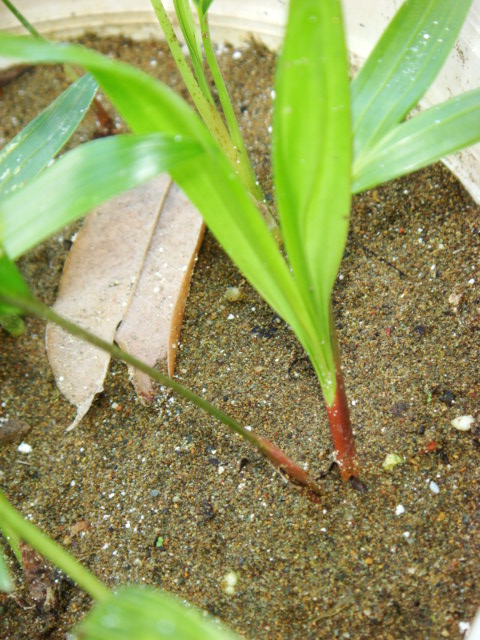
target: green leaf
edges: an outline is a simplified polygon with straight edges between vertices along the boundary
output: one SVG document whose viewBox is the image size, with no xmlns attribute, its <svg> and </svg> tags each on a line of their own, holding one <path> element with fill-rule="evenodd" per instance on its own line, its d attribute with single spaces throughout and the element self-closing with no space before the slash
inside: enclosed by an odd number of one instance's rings
<svg viewBox="0 0 480 640">
<path fill-rule="evenodd" d="M 193 110 L 167 87 L 137 69 L 75 45 L 56 45 L 0 33 L 0 55 L 12 56 L 33 62 L 67 62 L 84 66 L 98 81 L 119 112 L 135 133 L 147 133 L 159 131 L 195 140 L 202 146 L 204 154 L 200 160 L 193 159 L 170 171 L 173 178 L 199 210 L 210 228 L 229 255 L 246 277 L 266 300 L 292 327 L 308 352 L 321 354 L 321 342 L 317 330 L 317 320 L 301 296 L 289 270 L 261 215 L 227 157 L 221 150 Z M 105 165 L 99 168 L 98 184 L 102 185 L 102 171 L 109 170 Z M 23 251 L 28 244 L 22 241 L 22 248 L 16 247 L 15 252 Z M 9 216 L 14 217 L 13 207 L 9 204 Z M 2 216 L 0 210 L 0 238 L 2 233 Z M 30 243 L 38 241 L 31 233 Z M 12 251 L 5 240 L 6 251 Z"/>
<path fill-rule="evenodd" d="M 22 556 L 19 547 L 19 540 L 25 541 L 46 559 L 59 568 L 74 581 L 95 600 L 100 601 L 111 598 L 110 592 L 104 585 L 80 563 L 57 543 L 43 533 L 34 525 L 23 517 L 7 500 L 4 494 L 0 489 L 0 529 L 4 535 L 15 554 L 19 563 L 22 564 Z M 2 288 L 2 284 L 0 280 L 0 293 Z"/>
<path fill-rule="evenodd" d="M 11 593 L 13 590 L 13 584 L 11 580 L 5 560 L 4 556 L 2 551 L 0 549 L 0 591 Z"/>
<path fill-rule="evenodd" d="M 423 96 L 441 68 L 453 46 L 473 0 L 405 0 L 351 85 L 355 161 L 361 165 L 363 156 L 385 135 L 404 118 Z"/>
<path fill-rule="evenodd" d="M 35 64 L 64 62 L 83 66 L 95 77 L 133 131 L 142 134 L 160 131 L 207 141 L 210 137 L 200 119 L 186 102 L 165 85 L 155 80 L 138 69 L 77 45 L 58 45 L 27 37 L 14 36 L 10 34 L 0 33 L 0 55 L 18 58 Z"/>
<path fill-rule="evenodd" d="M 1 287 L 11 293 L 29 297 L 30 293 L 29 289 L 16 267 L 10 260 L 0 245 L 0 279 Z M 13 306 L 0 302 L 0 325 L 11 334 L 17 336 L 23 332 L 24 328 L 23 322 L 20 317 L 21 310 Z"/>
<path fill-rule="evenodd" d="M 428 165 L 447 155 L 480 141 L 480 88 L 452 98 L 417 115 L 391 130 L 388 135 L 384 136 L 363 162 L 358 170 L 354 164 L 353 175 L 353 192 L 357 193 Z"/>
<path fill-rule="evenodd" d="M 92 208 L 119 193 L 146 181 L 162 171 L 167 171 L 188 159 L 201 153 L 201 147 L 194 142 L 160 134 L 151 134 L 142 136 L 117 136 L 94 141 L 76 148 L 58 160 L 47 170 L 21 190 L 16 191 L 0 203 L 0 237 L 5 250 L 13 260 L 69 223 L 88 212 Z"/>
<path fill-rule="evenodd" d="M 20 187 L 36 176 L 45 167 L 67 142 L 80 123 L 88 109 L 97 89 L 98 85 L 92 76 L 85 75 L 74 83 L 65 91 L 6 145 L 0 153 L 0 197 Z"/>
<path fill-rule="evenodd" d="M 292 0 L 283 48 L 278 65 L 273 124 L 273 169 L 280 221 L 290 264 L 306 299 L 314 297 L 317 328 L 323 339 L 323 356 L 333 378 L 334 368 L 330 342 L 329 300 L 343 253 L 348 229 L 350 198 L 351 149 L 348 65 L 344 38 L 340 3 L 335 0 Z"/>
<path fill-rule="evenodd" d="M 196 5 L 200 15 L 203 17 L 206 16 L 207 13 L 210 7 L 213 2 L 213 0 L 193 0 L 194 4 Z"/>
<path fill-rule="evenodd" d="M 189 0 L 173 0 L 175 11 L 184 39 L 189 51 L 192 64 L 196 79 L 204 95 L 209 101 L 213 102 L 204 71 L 201 43 L 190 6 Z"/>
<path fill-rule="evenodd" d="M 164 638 L 179 640 L 239 640 L 240 637 L 201 611 L 175 597 L 148 587 L 131 587 L 122 588 L 110 599 L 96 606 L 75 630 L 78 640 L 132 640 L 160 640 Z"/>
</svg>

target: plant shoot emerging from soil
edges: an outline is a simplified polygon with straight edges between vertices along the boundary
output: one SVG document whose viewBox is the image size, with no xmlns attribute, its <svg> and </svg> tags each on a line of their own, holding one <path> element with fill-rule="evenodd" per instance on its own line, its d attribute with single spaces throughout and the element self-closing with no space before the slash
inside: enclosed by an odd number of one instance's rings
<svg viewBox="0 0 480 640">
<path fill-rule="evenodd" d="M 337 463 L 343 479 L 358 476 L 359 468 L 351 426 L 331 305 L 331 295 L 347 238 L 351 195 L 414 170 L 480 139 L 480 90 L 471 91 L 405 120 L 432 82 L 454 44 L 472 0 L 407 0 L 398 11 L 354 81 L 350 83 L 340 0 L 290 0 L 285 36 L 277 67 L 272 142 L 272 166 L 278 227 L 253 173 L 228 94 L 213 53 L 208 22 L 209 1 L 195 0 L 200 28 L 198 32 L 188 0 L 175 0 L 175 9 L 190 55 L 191 66 L 185 57 L 160 0 L 151 1 L 199 115 L 167 87 L 135 69 L 74 45 L 52 45 L 35 39 L 1 35 L 0 53 L 34 63 L 57 62 L 80 65 L 90 72 L 130 127 L 133 134 L 82 145 L 20 188 L 7 195 L 0 208 L 0 239 L 4 249 L 2 290 L 10 297 L 2 313 L 10 318 L 15 310 L 12 296 L 23 297 L 25 290 L 11 262 L 38 242 L 100 202 L 163 171 L 168 171 L 202 213 L 205 221 L 234 262 L 275 311 L 291 326 L 312 362 L 324 395 L 331 427 Z M 204 71 L 202 48 L 219 97 L 221 112 L 217 109 Z M 12 145 L 8 146 L 1 159 L 17 160 Z"/>
</svg>

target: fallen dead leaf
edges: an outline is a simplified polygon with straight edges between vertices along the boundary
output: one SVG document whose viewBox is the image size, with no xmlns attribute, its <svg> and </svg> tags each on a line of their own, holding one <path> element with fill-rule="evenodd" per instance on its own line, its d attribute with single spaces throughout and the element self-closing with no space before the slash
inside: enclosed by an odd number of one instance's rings
<svg viewBox="0 0 480 640">
<path fill-rule="evenodd" d="M 158 362 L 173 375 L 175 355 L 190 277 L 203 234 L 204 226 L 200 216 L 177 187 L 172 187 L 169 176 L 163 175 L 104 204 L 88 216 L 73 245 L 66 262 L 54 310 L 111 343 L 115 339 L 132 354 L 153 366 Z M 67 430 L 73 429 L 88 411 L 95 397 L 102 389 L 110 358 L 108 354 L 68 334 L 56 326 L 48 324 L 46 335 L 47 353 L 58 388 L 77 409 L 76 418 Z M 143 400 L 151 398 L 152 385 L 148 377 L 135 371 L 132 382 Z"/>
<path fill-rule="evenodd" d="M 115 335 L 116 341 L 121 348 L 131 353 L 152 367 L 158 363 L 172 377 L 174 373 L 177 346 L 192 272 L 203 236 L 204 223 L 194 206 L 176 185 L 172 184 L 164 203 L 143 268 L 140 278 L 126 315 Z M 139 398 L 148 401 L 152 396 L 152 380 L 145 374 L 131 367 L 130 374 Z"/>
</svg>

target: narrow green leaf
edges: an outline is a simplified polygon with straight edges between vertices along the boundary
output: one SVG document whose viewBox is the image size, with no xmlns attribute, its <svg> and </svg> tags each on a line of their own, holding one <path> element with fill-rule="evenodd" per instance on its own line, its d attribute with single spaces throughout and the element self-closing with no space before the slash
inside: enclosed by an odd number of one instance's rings
<svg viewBox="0 0 480 640">
<path fill-rule="evenodd" d="M 20 187 L 36 176 L 50 161 L 68 141 L 75 130 L 81 122 L 93 99 L 98 86 L 97 82 L 89 75 L 85 75 L 71 85 L 39 115 L 15 136 L 0 152 L 0 197 Z"/>
<path fill-rule="evenodd" d="M 370 149 L 394 126 L 400 123 L 426 92 L 440 70 L 454 44 L 473 0 L 406 0 L 392 20 L 351 85 L 355 160 L 361 161 L 362 155 Z"/>
<path fill-rule="evenodd" d="M 213 2 L 213 0 L 193 0 L 194 4 L 196 5 L 199 12 L 200 16 L 205 17 L 210 7 Z"/>
<path fill-rule="evenodd" d="M 97 89 L 98 85 L 92 76 L 85 75 L 74 83 L 66 90 L 7 144 L 0 153 L 0 196 L 5 195 L 26 183 L 33 178 L 42 170 L 67 142 L 80 123 L 88 109 Z"/>
<path fill-rule="evenodd" d="M 187 89 L 194 104 L 204 123 L 208 130 L 230 159 L 233 165 L 236 161 L 236 153 L 232 143 L 229 137 L 228 132 L 213 100 L 206 96 L 199 85 L 186 58 L 169 17 L 166 11 L 162 0 L 151 0 L 151 3 L 163 32 L 173 57 Z"/>
<path fill-rule="evenodd" d="M 454 152 L 467 147 L 480 141 L 480 88 L 452 98 L 417 115 L 396 127 L 384 137 L 365 159 L 361 167 L 353 166 L 353 192 L 357 193 L 382 183 L 426 166 Z"/>
<path fill-rule="evenodd" d="M 149 133 L 158 131 L 193 139 L 200 143 L 205 153 L 201 161 L 193 159 L 170 171 L 173 178 L 197 207 L 208 225 L 224 248 L 247 278 L 271 306 L 292 326 L 308 353 L 321 353 L 320 342 L 316 328 L 317 321 L 300 295 L 287 266 L 261 215 L 227 157 L 220 149 L 199 118 L 188 105 L 168 88 L 135 68 L 75 45 L 56 45 L 0 33 L 0 55 L 20 58 L 34 63 L 47 62 L 67 62 L 84 66 L 98 81 L 119 112 L 135 133 Z M 28 243 L 23 242 L 13 251 L 4 239 L 6 249 L 12 257 L 37 240 L 32 233 Z M 104 163 L 99 169 L 98 181 L 101 187 L 102 171 L 108 170 Z M 14 211 L 9 199 L 9 213 L 13 222 Z M 0 237 L 2 237 L 2 216 L 0 210 Z"/>
<path fill-rule="evenodd" d="M 0 238 L 8 255 L 14 259 L 66 225 L 86 213 L 95 206 L 119 193 L 146 181 L 162 171 L 167 171 L 191 157 L 201 154 L 201 148 L 194 142 L 160 134 L 152 134 L 143 136 L 117 136 L 94 141 L 76 148 L 58 160 L 50 168 L 21 190 L 16 191 L 0 203 Z"/>
<path fill-rule="evenodd" d="M 9 10 L 18 20 L 30 34 L 36 37 L 41 37 L 37 30 L 35 28 L 10 0 L 1 0 L 4 4 Z"/>
<path fill-rule="evenodd" d="M 213 102 L 204 71 L 201 43 L 190 6 L 189 0 L 173 0 L 175 11 L 184 39 L 189 51 L 192 64 L 196 79 L 204 95 L 209 101 Z"/>
<path fill-rule="evenodd" d="M 149 587 L 121 587 L 116 593 L 114 597 L 97 605 L 75 630 L 78 640 L 132 640 L 160 640 L 164 638 L 179 640 L 239 640 L 239 636 L 203 612 L 173 596 Z"/>
<path fill-rule="evenodd" d="M 141 71 L 127 64 L 107 58 L 98 53 L 76 45 L 67 44 L 63 45 L 54 44 L 27 37 L 14 36 L 10 34 L 0 33 L 0 56 L 19 58 L 34 64 L 63 62 L 83 66 L 95 77 L 133 131 L 142 134 L 160 131 L 202 140 L 209 140 L 208 134 L 200 119 L 186 102 L 165 85 L 155 80 Z"/>
<path fill-rule="evenodd" d="M 12 550 L 19 564 L 21 565 L 22 561 L 21 553 L 19 545 L 20 543 L 20 538 L 16 530 L 8 524 L 4 519 L 4 514 L 0 512 L 0 531 L 3 535 L 8 544 Z M 3 288 L 3 282 L 0 278 L 0 287 Z"/>
<path fill-rule="evenodd" d="M 340 3 L 335 0 L 291 0 L 283 49 L 278 64 L 273 125 L 273 166 L 280 221 L 290 264 L 306 300 L 314 296 L 317 331 L 322 335 L 324 358 L 333 377 L 334 368 L 329 335 L 329 300 L 343 252 L 347 234 L 350 204 L 350 174 L 351 152 L 348 68 Z"/>
<path fill-rule="evenodd" d="M 279 315 L 289 322 L 307 349 L 307 335 L 315 335 L 314 321 L 310 318 L 304 302 L 300 296 L 287 265 L 251 197 L 223 154 L 213 147 L 209 154 L 202 158 L 202 162 L 191 161 L 171 171 L 172 178 L 178 183 L 201 213 L 206 223 L 227 253 L 247 278 Z"/>
<path fill-rule="evenodd" d="M 9 573 L 4 556 L 2 551 L 0 549 L 0 591 L 9 593 L 13 591 L 13 584 L 11 579 Z"/>
<path fill-rule="evenodd" d="M 0 489 L 0 526 L 21 565 L 21 555 L 18 545 L 19 540 L 24 541 L 37 551 L 46 559 L 59 568 L 93 598 L 99 601 L 111 598 L 111 592 L 87 569 L 71 555 L 34 525 L 23 517 L 7 500 L 4 494 Z"/>
<path fill-rule="evenodd" d="M 22 296 L 30 296 L 29 290 L 21 275 L 15 266 L 10 260 L 0 245 L 0 281 L 4 287 L 8 287 L 10 292 Z M 15 336 L 20 335 L 23 331 L 24 327 L 23 322 L 20 317 L 21 310 L 13 306 L 0 302 L 0 325 L 11 334 Z"/>
</svg>

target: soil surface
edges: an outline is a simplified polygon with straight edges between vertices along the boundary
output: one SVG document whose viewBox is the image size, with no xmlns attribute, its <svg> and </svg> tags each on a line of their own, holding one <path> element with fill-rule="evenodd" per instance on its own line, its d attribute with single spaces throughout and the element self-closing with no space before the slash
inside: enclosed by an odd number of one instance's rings
<svg viewBox="0 0 480 640">
<path fill-rule="evenodd" d="M 479 209 L 448 171 L 439 165 L 355 198 L 349 239 L 334 295 L 345 379 L 367 493 L 358 493 L 334 472 L 323 478 L 324 499 L 316 506 L 285 483 L 258 454 L 207 415 L 161 388 L 152 407 L 138 404 L 123 365 L 113 362 L 103 392 L 76 431 L 64 433 L 75 412 L 57 391 L 44 351 L 44 325 L 36 319 L 26 319 L 26 332 L 18 339 L 0 331 L 1 421 L 23 420 L 23 440 L 33 448 L 29 455 L 18 450 L 19 441 L 0 443 L 0 484 L 13 504 L 111 586 L 127 582 L 149 583 L 176 594 L 221 618 L 245 638 L 312 639 L 413 639 L 460 638 L 480 603 L 480 433 L 479 398 L 480 258 Z M 315 376 L 290 328 L 260 300 L 207 232 L 191 286 L 177 364 L 176 378 L 276 443 L 317 476 L 330 466 L 332 447 L 325 410 Z M 260 48 L 236 52 L 227 48 L 221 61 L 235 89 L 232 95 L 263 183 L 268 187 L 268 138 L 273 70 L 273 55 Z M 0 595 L 0 639 L 61 639 L 91 606 L 91 600 L 58 574 L 56 606 L 49 613 L 34 606 L 13 558 L 9 555 L 17 587 L 13 596 Z M 60 68 L 30 70 L 2 88 L 0 137 L 3 144 L 66 86 Z M 18 264 L 36 294 L 52 304 L 72 230 L 67 230 L 22 258 Z M 160 44 L 108 40 L 91 44 L 141 65 L 173 85 L 178 79 Z M 89 115 L 71 144 L 96 135 L 95 117 Z M 449 424 L 455 417 L 472 414 L 477 420 L 470 431 L 460 432 Z M 381 468 L 387 454 L 401 455 L 405 461 L 388 472 Z M 240 301 L 229 303 L 224 294 L 230 286 L 242 287 Z M 239 578 L 232 594 L 225 589 L 225 576 L 232 571 Z"/>
</svg>

